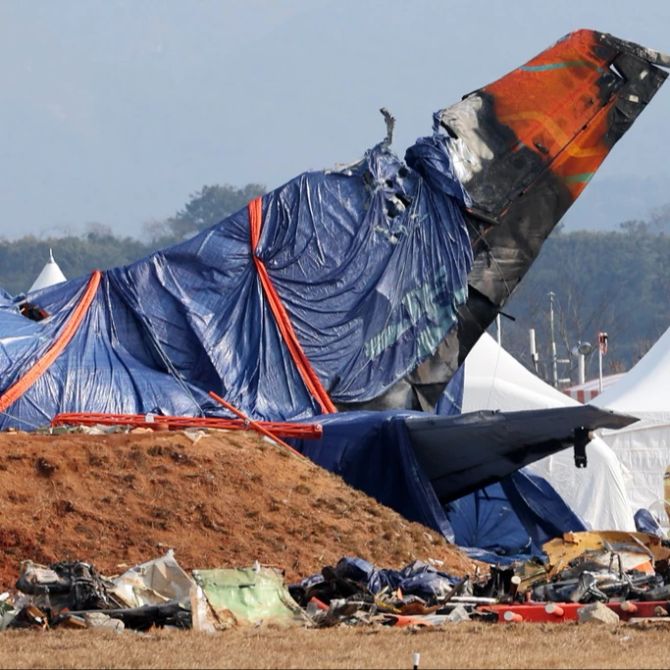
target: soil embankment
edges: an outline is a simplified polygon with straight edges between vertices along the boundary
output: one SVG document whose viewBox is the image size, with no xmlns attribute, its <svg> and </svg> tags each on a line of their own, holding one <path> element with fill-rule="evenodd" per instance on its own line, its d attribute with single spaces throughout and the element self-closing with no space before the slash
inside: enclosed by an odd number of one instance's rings
<svg viewBox="0 0 670 670">
<path fill-rule="evenodd" d="M 444 560 L 443 569 L 457 575 L 472 571 L 472 563 L 439 535 L 418 524 L 411 523 L 307 460 L 298 459 L 248 433 L 213 432 L 194 442 L 183 433 L 122 433 L 97 436 L 73 433 L 50 436 L 21 433 L 0 433 L 0 588 L 13 587 L 21 559 L 47 563 L 74 558 L 92 563 L 104 574 L 115 574 L 134 564 L 159 556 L 171 547 L 185 569 L 250 565 L 255 560 L 285 569 L 288 581 L 311 574 L 347 555 L 358 555 L 384 567 L 399 567 L 416 558 Z"/>
</svg>

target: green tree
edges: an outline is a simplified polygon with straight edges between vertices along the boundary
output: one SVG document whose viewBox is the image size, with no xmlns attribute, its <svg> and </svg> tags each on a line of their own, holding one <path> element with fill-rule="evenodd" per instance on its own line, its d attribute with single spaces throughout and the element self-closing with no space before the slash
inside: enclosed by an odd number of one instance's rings
<svg viewBox="0 0 670 670">
<path fill-rule="evenodd" d="M 176 215 L 164 222 L 161 233 L 164 238 L 168 237 L 175 241 L 184 239 L 219 222 L 223 219 L 244 207 L 251 200 L 263 194 L 266 190 L 264 185 L 251 183 L 239 188 L 229 184 L 219 185 L 205 185 L 198 191 L 192 194 L 183 209 L 179 210 Z"/>
</svg>

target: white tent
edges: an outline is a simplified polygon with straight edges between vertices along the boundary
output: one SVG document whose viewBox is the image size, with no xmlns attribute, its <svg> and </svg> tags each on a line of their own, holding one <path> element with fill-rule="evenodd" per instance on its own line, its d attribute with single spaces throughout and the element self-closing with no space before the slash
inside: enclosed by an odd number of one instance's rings
<svg viewBox="0 0 670 670">
<path fill-rule="evenodd" d="M 670 395 L 669 391 L 670 359 L 670 329 L 668 329 L 641 360 L 615 384 L 607 389 L 599 396 L 596 405 L 631 414 L 641 419 L 662 422 L 670 422 Z"/>
<path fill-rule="evenodd" d="M 577 401 L 570 398 L 545 382 L 528 370 L 496 342 L 488 333 L 484 333 L 467 357 L 465 363 L 465 377 L 462 409 L 463 413 L 485 409 L 508 411 L 514 411 L 580 405 Z"/>
<path fill-rule="evenodd" d="M 574 386 L 564 389 L 564 393 L 581 403 L 589 403 L 601 393 L 600 386 L 600 380 L 596 378 Z M 618 373 L 602 377 L 602 387 L 603 391 L 619 381 L 626 373 Z"/>
<path fill-rule="evenodd" d="M 60 268 L 54 259 L 51 248 L 49 251 L 49 259 L 37 277 L 28 291 L 28 293 L 52 286 L 66 281 L 66 277 L 62 272 Z"/>
<path fill-rule="evenodd" d="M 531 470 L 543 477 L 551 484 L 564 500 L 593 530 L 635 530 L 632 510 L 627 496 L 623 471 L 614 453 L 601 439 L 596 438 L 587 446 L 588 466 L 584 469 L 576 469 L 572 450 L 566 450 L 542 460 L 530 466 Z M 579 403 L 547 384 L 529 371 L 485 333 L 466 358 L 462 412 L 469 412 L 483 409 L 507 411 L 514 411 L 578 405 Z"/>
<path fill-rule="evenodd" d="M 625 468 L 627 491 L 634 508 L 648 508 L 655 514 L 662 526 L 669 527 L 670 523 L 665 513 L 664 474 L 670 463 L 670 328 L 637 364 L 615 385 L 603 392 L 593 404 L 638 417 L 641 421 L 619 431 L 602 431 L 602 438 L 610 445 Z"/>
</svg>

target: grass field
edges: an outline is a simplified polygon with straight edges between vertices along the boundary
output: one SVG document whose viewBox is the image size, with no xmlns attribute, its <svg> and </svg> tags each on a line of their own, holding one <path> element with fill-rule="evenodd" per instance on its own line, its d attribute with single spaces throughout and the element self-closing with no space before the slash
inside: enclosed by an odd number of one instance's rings
<svg viewBox="0 0 670 670">
<path fill-rule="evenodd" d="M 664 624 L 634 626 L 624 625 L 614 628 L 575 624 L 521 625 L 454 624 L 443 628 L 416 632 L 373 627 L 320 630 L 295 629 L 287 630 L 235 630 L 212 636 L 178 631 L 141 635 L 128 632 L 119 635 L 92 631 L 8 632 L 0 634 L 0 667 L 93 668 L 412 668 L 412 652 L 421 652 L 420 668 L 667 668 L 670 664 L 669 627 Z"/>
</svg>

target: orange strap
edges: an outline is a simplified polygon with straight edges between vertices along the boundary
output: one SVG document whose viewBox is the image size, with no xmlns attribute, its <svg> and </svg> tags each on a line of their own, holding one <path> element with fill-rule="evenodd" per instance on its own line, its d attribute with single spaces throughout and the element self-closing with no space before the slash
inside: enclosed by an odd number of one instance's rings
<svg viewBox="0 0 670 670">
<path fill-rule="evenodd" d="M 216 401 L 229 411 L 248 424 L 254 430 L 260 434 L 270 439 L 290 452 L 302 459 L 306 459 L 306 457 L 267 429 L 263 426 L 246 415 L 222 398 L 214 392 L 210 390 L 209 395 Z"/>
<path fill-rule="evenodd" d="M 210 428 L 224 430 L 239 430 L 248 431 L 251 426 L 251 419 L 238 418 L 234 419 L 214 417 L 198 417 L 163 415 L 154 415 L 151 419 L 145 414 L 121 414 L 78 412 L 58 413 L 51 421 L 51 426 L 70 425 L 83 425 L 90 426 L 98 424 L 113 426 L 124 426 L 154 428 L 165 428 L 169 430 L 183 430 L 189 428 Z M 309 439 L 320 439 L 323 435 L 322 425 L 315 423 L 310 424 L 291 422 L 274 422 L 260 421 L 255 422 L 274 436 L 282 438 Z"/>
<path fill-rule="evenodd" d="M 274 317 L 276 324 L 303 381 L 308 390 L 320 405 L 323 414 L 336 413 L 336 409 L 313 369 L 298 340 L 288 315 L 271 281 L 263 262 L 256 254 L 256 249 L 259 242 L 262 224 L 262 201 L 260 197 L 249 202 L 248 207 L 252 256 L 265 295 Z"/>
<path fill-rule="evenodd" d="M 17 381 L 0 396 L 0 412 L 3 412 L 21 397 L 45 372 L 65 349 L 77 331 L 84 317 L 92 302 L 100 282 L 102 273 L 97 270 L 92 273 L 82 297 L 56 339 L 44 355 Z"/>
</svg>

